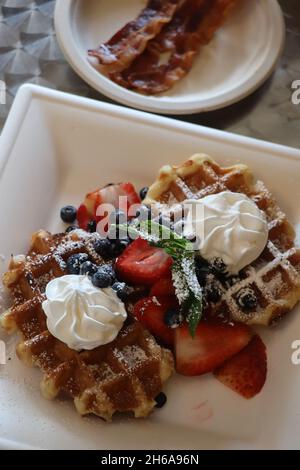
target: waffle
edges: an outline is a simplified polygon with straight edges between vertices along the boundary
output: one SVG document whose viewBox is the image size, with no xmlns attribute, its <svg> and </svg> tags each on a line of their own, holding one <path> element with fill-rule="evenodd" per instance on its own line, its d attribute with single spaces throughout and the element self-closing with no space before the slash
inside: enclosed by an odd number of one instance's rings
<svg viewBox="0 0 300 470">
<path fill-rule="evenodd" d="M 86 252 L 92 261 L 100 265 L 103 261 L 94 250 L 93 245 L 98 234 L 88 234 L 77 229 L 69 234 L 52 235 L 44 231 L 37 232 L 32 239 L 32 244 L 28 255 L 12 258 L 9 268 L 3 279 L 4 284 L 12 293 L 14 304 L 1 318 L 1 324 L 10 334 L 18 330 L 23 338 L 17 347 L 17 355 L 26 365 L 39 367 L 43 373 L 41 388 L 44 398 L 51 399 L 64 395 L 73 398 L 76 409 L 81 415 L 94 414 L 108 421 L 112 419 L 115 412 L 133 412 L 136 417 L 146 417 L 156 405 L 154 398 L 161 392 L 163 382 L 167 380 L 173 371 L 173 358 L 170 352 L 160 347 L 153 338 L 139 323 L 129 320 L 123 327 L 115 341 L 105 346 L 99 347 L 91 351 L 76 352 L 51 335 L 46 326 L 46 319 L 41 305 L 45 297 L 44 291 L 47 284 L 51 279 L 66 274 L 66 261 L 71 254 Z"/>
<path fill-rule="evenodd" d="M 188 199 L 199 199 L 209 195 L 228 190 L 243 193 L 253 200 L 265 214 L 268 223 L 269 233 L 268 241 L 264 251 L 258 259 L 246 268 L 237 276 L 231 277 L 225 285 L 217 279 L 213 279 L 221 294 L 221 300 L 215 304 L 208 305 L 209 314 L 225 316 L 235 321 L 239 321 L 249 324 L 268 325 L 275 322 L 292 309 L 300 299 L 300 250 L 294 246 L 295 231 L 271 194 L 261 181 L 255 181 L 250 169 L 246 165 L 238 164 L 224 169 L 206 155 L 200 154 L 193 156 L 183 164 L 179 166 L 165 166 L 161 169 L 158 178 L 150 188 L 144 203 L 156 206 L 156 210 L 163 209 L 164 205 L 171 207 Z M 257 307 L 247 312 L 243 311 L 239 305 L 238 301 L 240 290 L 250 288 L 256 293 L 258 301 Z"/>
</svg>

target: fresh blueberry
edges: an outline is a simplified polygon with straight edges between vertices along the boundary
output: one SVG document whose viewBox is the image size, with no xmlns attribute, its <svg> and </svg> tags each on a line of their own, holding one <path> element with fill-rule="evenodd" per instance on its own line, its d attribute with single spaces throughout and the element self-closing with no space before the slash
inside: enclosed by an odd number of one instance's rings
<svg viewBox="0 0 300 470">
<path fill-rule="evenodd" d="M 165 313 L 164 322 L 167 326 L 174 329 L 180 326 L 180 325 L 183 321 L 183 318 L 179 311 L 176 309 L 170 309 Z"/>
<path fill-rule="evenodd" d="M 96 273 L 93 275 L 92 280 L 93 283 L 96 287 L 103 288 L 109 287 L 113 285 L 115 281 L 115 273 L 111 265 L 104 265 L 100 267 L 99 267 Z"/>
<path fill-rule="evenodd" d="M 92 280 L 92 282 L 96 287 L 101 288 L 106 288 L 111 286 L 113 282 L 112 276 L 111 276 L 110 272 L 106 270 L 102 267 L 98 269 L 98 271 L 93 275 Z"/>
<path fill-rule="evenodd" d="M 149 188 L 150 187 L 145 187 L 141 189 L 140 192 L 140 196 L 141 200 L 144 200 L 146 198 Z"/>
<path fill-rule="evenodd" d="M 209 269 L 208 265 L 202 258 L 196 257 L 195 260 L 196 274 L 198 281 L 201 286 L 204 286 L 207 280 L 207 277 L 209 273 Z"/>
<path fill-rule="evenodd" d="M 97 239 L 94 244 L 94 248 L 97 254 L 102 257 L 106 259 L 111 257 L 111 241 L 108 239 Z"/>
<path fill-rule="evenodd" d="M 69 226 L 66 230 L 66 233 L 69 233 L 79 228 L 76 226 L 71 226 L 73 225 Z"/>
<path fill-rule="evenodd" d="M 161 408 L 166 404 L 167 400 L 167 399 L 166 395 L 162 392 L 155 398 L 156 404 L 156 408 Z"/>
<path fill-rule="evenodd" d="M 74 206 L 68 205 L 61 209 L 60 215 L 63 222 L 68 223 L 72 223 L 76 220 L 77 214 L 77 210 Z"/>
<path fill-rule="evenodd" d="M 93 263 L 89 261 L 87 261 L 83 263 L 80 268 L 80 274 L 82 275 L 86 275 L 86 274 L 90 276 L 94 275 L 97 271 L 98 270 L 98 266 Z"/>
<path fill-rule="evenodd" d="M 120 300 L 124 301 L 123 302 L 127 299 L 131 292 L 131 288 L 124 283 L 120 282 L 115 282 L 112 287 L 115 291 Z"/>
<path fill-rule="evenodd" d="M 238 294 L 238 299 L 237 297 L 238 305 L 244 310 L 252 310 L 256 308 L 258 304 L 258 300 L 256 295 L 253 289 L 249 287 L 246 288 L 243 289 L 242 288 Z"/>
<path fill-rule="evenodd" d="M 205 295 L 208 302 L 216 303 L 220 301 L 222 296 L 221 292 L 218 286 L 212 283 L 211 283 L 207 285 L 205 289 Z"/>
<path fill-rule="evenodd" d="M 89 260 L 88 259 L 88 255 L 85 253 L 78 253 L 80 254 L 75 254 L 69 257 L 67 261 L 67 270 L 69 274 L 73 274 L 76 275 L 80 274 L 80 269 L 83 263 L 84 263 Z"/>
<path fill-rule="evenodd" d="M 88 232 L 92 233 L 96 232 L 97 226 L 97 224 L 95 220 L 92 220 L 88 222 L 87 229 Z"/>
</svg>

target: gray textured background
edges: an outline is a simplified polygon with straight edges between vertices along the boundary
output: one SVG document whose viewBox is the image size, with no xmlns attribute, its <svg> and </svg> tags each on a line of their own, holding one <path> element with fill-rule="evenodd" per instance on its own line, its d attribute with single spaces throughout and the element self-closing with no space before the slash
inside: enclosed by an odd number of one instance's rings
<svg viewBox="0 0 300 470">
<path fill-rule="evenodd" d="M 55 1 L 51 0 L 0 0 L 0 80 L 4 80 L 7 85 L 7 94 L 6 105 L 0 105 L 0 130 L 3 125 L 17 90 L 22 83 L 28 82 L 47 86 L 61 90 L 102 100 L 105 98 L 93 90 L 78 77 L 67 64 L 62 55 L 57 44 L 53 23 L 53 12 Z M 291 85 L 294 80 L 300 80 L 300 0 L 279 0 L 284 12 L 287 28 L 287 40 L 284 54 L 276 71 L 266 84 L 251 96 L 237 104 L 219 111 L 177 118 L 187 121 L 205 125 L 288 145 L 300 147 L 300 105 L 296 106 L 291 103 Z"/>
</svg>

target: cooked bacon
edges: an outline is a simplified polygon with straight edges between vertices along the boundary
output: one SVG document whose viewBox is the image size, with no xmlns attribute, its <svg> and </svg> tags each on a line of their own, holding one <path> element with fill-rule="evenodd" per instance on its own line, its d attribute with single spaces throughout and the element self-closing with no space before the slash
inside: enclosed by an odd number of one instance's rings
<svg viewBox="0 0 300 470">
<path fill-rule="evenodd" d="M 188 73 L 192 66 L 196 57 L 202 46 L 210 42 L 214 34 L 223 23 L 227 15 L 237 0 L 189 0 L 178 12 L 170 24 L 164 28 L 160 35 L 156 38 L 149 42 L 147 49 L 133 63 L 130 67 L 120 73 L 109 74 L 111 79 L 124 87 L 148 94 L 157 94 L 168 90 L 180 79 Z M 162 54 L 169 52 L 169 58 L 166 63 L 161 63 Z"/>
<path fill-rule="evenodd" d="M 158 35 L 164 26 L 171 21 L 175 13 L 182 5 L 187 0 L 149 0 L 146 7 L 135 20 L 130 22 L 119 31 L 106 43 L 102 44 L 96 49 L 88 51 L 89 56 L 96 57 L 105 68 L 107 72 L 114 70 L 120 71 L 128 67 L 145 49 L 149 41 L 157 35 Z"/>
</svg>

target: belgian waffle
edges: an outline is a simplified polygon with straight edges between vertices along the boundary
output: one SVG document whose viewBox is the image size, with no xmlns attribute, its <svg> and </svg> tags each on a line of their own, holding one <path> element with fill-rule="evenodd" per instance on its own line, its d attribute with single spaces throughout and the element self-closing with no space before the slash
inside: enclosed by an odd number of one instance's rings
<svg viewBox="0 0 300 470">
<path fill-rule="evenodd" d="M 12 293 L 14 304 L 0 319 L 2 325 L 10 334 L 18 330 L 23 338 L 17 347 L 18 357 L 28 366 L 37 366 L 44 372 L 40 388 L 46 399 L 53 399 L 60 395 L 66 395 L 74 399 L 75 407 L 80 414 L 94 414 L 109 421 L 115 412 L 133 412 L 136 417 L 146 417 L 156 405 L 154 398 L 161 392 L 163 382 L 167 380 L 173 371 L 173 361 L 172 354 L 158 345 L 153 337 L 137 322 L 127 322 L 114 342 L 90 351 L 76 352 L 51 335 L 46 326 L 46 319 L 41 305 L 45 297 L 44 291 L 47 284 L 51 279 L 66 274 L 66 261 L 71 254 L 86 252 L 92 261 L 100 265 L 104 262 L 97 254 L 93 247 L 95 239 L 98 235 L 77 230 L 67 234 L 52 235 L 48 232 L 40 231 L 33 235 L 31 248 L 27 256 L 21 256 L 12 258 L 9 268 L 3 279 L 4 284 Z"/>
<path fill-rule="evenodd" d="M 217 279 L 213 279 L 221 293 L 221 300 L 215 304 L 211 304 L 207 307 L 212 315 L 220 315 L 228 317 L 233 320 L 253 324 L 270 325 L 291 310 L 300 299 L 300 250 L 294 246 L 295 233 L 293 228 L 269 191 L 261 181 L 256 181 L 247 165 L 238 164 L 227 168 L 222 168 L 207 155 L 199 154 L 193 156 L 180 166 L 165 166 L 161 169 L 158 178 L 150 188 L 144 203 L 156 206 L 156 210 L 164 205 L 171 207 L 188 199 L 199 199 L 209 195 L 228 190 L 243 193 L 253 200 L 265 214 L 268 223 L 269 233 L 268 241 L 264 251 L 258 259 L 246 268 L 237 276 L 231 278 L 225 285 Z M 258 299 L 258 305 L 250 311 L 245 312 L 241 308 L 238 301 L 240 291 L 247 288 L 254 290 Z"/>
</svg>

